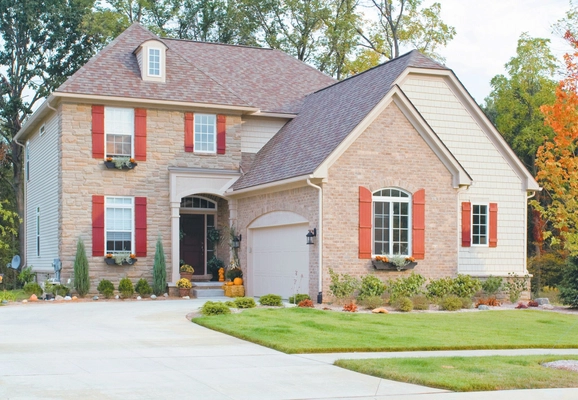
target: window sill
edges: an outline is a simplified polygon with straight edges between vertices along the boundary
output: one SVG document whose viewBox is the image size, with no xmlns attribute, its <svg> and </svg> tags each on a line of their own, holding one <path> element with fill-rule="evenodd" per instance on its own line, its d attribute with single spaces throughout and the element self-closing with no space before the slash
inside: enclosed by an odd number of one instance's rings
<svg viewBox="0 0 578 400">
<path fill-rule="evenodd" d="M 138 260 L 136 258 L 132 258 L 127 261 L 123 261 L 122 264 L 118 264 L 116 263 L 114 258 L 111 258 L 105 257 L 105 259 L 104 259 L 107 265 L 131 265 L 135 264 Z"/>
<path fill-rule="evenodd" d="M 411 262 L 402 267 L 398 267 L 393 264 L 394 263 L 372 260 L 373 267 L 377 270 L 398 271 L 402 271 L 407 270 L 414 269 L 417 264 L 417 262 Z"/>
<path fill-rule="evenodd" d="M 127 170 L 131 170 L 135 168 L 138 164 L 135 162 L 130 162 L 127 164 L 122 164 L 119 169 L 119 167 L 117 167 L 114 161 L 105 161 L 104 164 L 105 165 L 107 169 L 114 169 Z"/>
</svg>

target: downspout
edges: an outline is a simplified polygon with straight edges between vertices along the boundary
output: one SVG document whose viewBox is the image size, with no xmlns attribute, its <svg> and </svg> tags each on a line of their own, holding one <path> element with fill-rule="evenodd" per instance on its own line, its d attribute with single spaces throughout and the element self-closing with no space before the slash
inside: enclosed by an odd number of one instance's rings
<svg viewBox="0 0 578 400">
<path fill-rule="evenodd" d="M 319 271 L 318 276 L 318 290 L 317 303 L 320 304 L 322 303 L 322 294 L 323 282 L 322 278 L 323 270 L 322 265 L 323 243 L 323 234 L 322 223 L 323 213 L 322 190 L 321 186 L 316 185 L 311 182 L 309 177 L 307 180 L 307 184 L 312 187 L 318 190 L 318 208 L 319 212 L 318 217 L 318 231 L 319 233 L 317 241 L 318 243 L 318 267 Z"/>
<path fill-rule="evenodd" d="M 21 264 L 23 267 L 26 266 L 27 258 L 27 198 L 26 194 L 27 192 L 27 181 L 26 176 L 24 173 L 22 177 L 24 184 L 24 194 L 23 192 L 24 197 L 23 214 L 22 224 L 24 224 L 23 231 L 24 239 L 23 241 L 24 245 L 24 249 L 20 249 L 21 256 L 22 262 Z M 22 148 L 22 153 L 26 158 L 26 146 L 18 142 L 18 140 L 14 139 L 14 142 Z"/>
</svg>

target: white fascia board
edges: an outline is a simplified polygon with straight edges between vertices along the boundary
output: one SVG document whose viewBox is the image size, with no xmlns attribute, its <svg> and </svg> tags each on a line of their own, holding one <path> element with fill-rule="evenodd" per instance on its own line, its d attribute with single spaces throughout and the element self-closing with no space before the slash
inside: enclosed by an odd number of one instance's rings
<svg viewBox="0 0 578 400">
<path fill-rule="evenodd" d="M 443 144 L 439 138 L 428 125 L 399 87 L 395 85 L 374 108 L 325 160 L 314 172 L 311 176 L 314 178 L 327 179 L 329 169 L 389 105 L 394 102 L 412 125 L 452 175 L 452 181 L 455 188 L 471 185 L 472 179 L 451 153 Z"/>
<path fill-rule="evenodd" d="M 541 191 L 542 189 L 527 169 L 484 113 L 452 70 L 446 70 L 430 69 L 410 67 L 405 70 L 396 80 L 394 84 L 401 86 L 408 78 L 410 74 L 419 75 L 442 76 L 451 90 L 464 106 L 481 129 L 486 133 L 488 137 L 504 158 L 521 179 L 525 187 L 525 191 Z"/>
<path fill-rule="evenodd" d="M 14 138 L 14 140 L 18 141 L 21 139 L 25 138 L 29 130 L 33 127 L 43 118 L 51 112 L 55 112 L 50 108 L 55 106 L 53 105 L 49 104 L 55 100 L 54 96 L 51 94 L 40 106 L 32 115 L 27 118 L 21 128 L 17 133 Z"/>
<path fill-rule="evenodd" d="M 251 116 L 262 117 L 282 118 L 283 119 L 294 119 L 298 115 L 294 113 L 286 113 L 266 112 L 259 111 L 254 113 L 250 114 Z"/>
<path fill-rule="evenodd" d="M 303 175 L 295 177 L 273 182 L 241 189 L 237 190 L 230 189 L 225 192 L 226 196 L 236 198 L 252 196 L 259 194 L 269 193 L 296 188 L 298 187 L 307 186 L 307 179 L 311 177 L 308 175 Z"/>
</svg>

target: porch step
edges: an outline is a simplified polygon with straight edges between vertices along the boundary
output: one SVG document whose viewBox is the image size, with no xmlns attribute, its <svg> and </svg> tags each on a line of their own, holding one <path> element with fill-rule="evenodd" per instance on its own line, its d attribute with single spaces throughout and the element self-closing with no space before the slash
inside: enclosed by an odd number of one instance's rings
<svg viewBox="0 0 578 400">
<path fill-rule="evenodd" d="M 211 288 L 220 288 L 223 286 L 224 282 L 212 281 L 205 282 L 193 281 L 192 284 L 193 288 L 200 288 L 204 289 Z"/>
<path fill-rule="evenodd" d="M 223 289 L 219 288 L 193 288 L 193 296 L 196 298 L 203 298 L 222 297 L 225 295 Z"/>
</svg>

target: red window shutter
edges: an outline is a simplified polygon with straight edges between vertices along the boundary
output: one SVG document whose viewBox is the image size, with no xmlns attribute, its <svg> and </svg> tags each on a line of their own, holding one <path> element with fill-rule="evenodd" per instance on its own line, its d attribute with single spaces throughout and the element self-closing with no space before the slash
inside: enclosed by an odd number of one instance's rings
<svg viewBox="0 0 578 400">
<path fill-rule="evenodd" d="M 146 121 L 147 113 L 146 109 L 134 109 L 135 118 L 134 147 L 134 157 L 136 161 L 146 161 L 146 150 L 147 130 Z"/>
<path fill-rule="evenodd" d="M 104 227 L 105 220 L 104 213 L 105 213 L 104 196 L 93 195 L 92 198 L 92 256 L 105 256 L 105 232 Z"/>
<path fill-rule="evenodd" d="M 489 206 L 489 247 L 497 247 L 497 217 L 498 207 L 497 203 L 490 203 Z"/>
<path fill-rule="evenodd" d="M 92 105 L 92 152 L 93 158 L 104 158 L 104 152 L 105 140 L 104 136 L 105 132 L 104 125 L 104 106 L 100 105 Z"/>
<path fill-rule="evenodd" d="M 146 257 L 147 253 L 147 197 L 135 197 L 135 255 L 138 257 Z"/>
<path fill-rule="evenodd" d="M 372 236 L 371 232 L 372 226 L 372 192 L 361 186 L 359 188 L 359 259 L 370 259 L 372 251 Z"/>
<path fill-rule="evenodd" d="M 185 113 L 185 152 L 194 152 L 194 113 Z"/>
<path fill-rule="evenodd" d="M 413 257 L 416 259 L 425 259 L 425 189 L 421 189 L 413 194 L 412 205 L 412 216 L 413 220 L 412 227 L 412 245 Z"/>
<path fill-rule="evenodd" d="M 462 202 L 462 247 L 470 247 L 471 245 L 471 202 Z"/>
<path fill-rule="evenodd" d="M 217 154 L 225 154 L 226 146 L 226 115 L 217 115 Z"/>
</svg>

